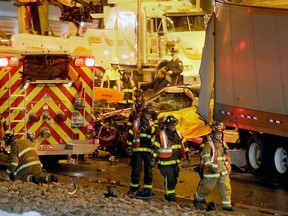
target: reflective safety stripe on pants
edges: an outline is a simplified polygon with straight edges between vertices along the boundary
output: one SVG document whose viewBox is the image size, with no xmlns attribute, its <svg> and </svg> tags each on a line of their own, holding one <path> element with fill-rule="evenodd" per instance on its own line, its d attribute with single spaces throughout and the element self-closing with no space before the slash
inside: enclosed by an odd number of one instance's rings
<svg viewBox="0 0 288 216">
<path fill-rule="evenodd" d="M 195 199 L 199 201 L 201 201 L 210 194 L 213 189 L 216 185 L 219 187 L 219 191 L 221 195 L 222 202 L 222 206 L 225 207 L 231 207 L 231 195 L 232 191 L 230 181 L 230 179 L 228 175 L 223 175 L 225 176 L 221 176 L 218 178 L 208 178 L 204 177 L 201 181 L 195 195 Z"/>
<path fill-rule="evenodd" d="M 151 152 L 133 152 L 133 154 L 131 157 L 131 167 L 132 165 L 131 174 L 131 180 L 130 187 L 135 188 L 135 189 L 139 187 L 140 177 L 142 169 L 142 161 L 144 164 L 144 188 L 152 188 L 152 166 L 151 164 L 152 156 Z"/>
<path fill-rule="evenodd" d="M 177 179 L 179 175 L 179 168 L 177 164 L 172 164 L 174 165 L 162 166 L 160 165 L 159 167 L 160 171 L 164 178 L 165 194 L 167 195 L 171 194 L 175 194 L 175 190 L 177 183 Z"/>
</svg>

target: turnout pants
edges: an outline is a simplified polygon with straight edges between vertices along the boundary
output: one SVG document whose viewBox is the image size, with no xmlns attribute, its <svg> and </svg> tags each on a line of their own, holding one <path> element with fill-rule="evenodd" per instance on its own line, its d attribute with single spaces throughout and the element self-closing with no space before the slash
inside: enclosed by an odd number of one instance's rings
<svg viewBox="0 0 288 216">
<path fill-rule="evenodd" d="M 52 182 L 51 178 L 51 174 L 47 174 L 42 172 L 42 166 L 40 165 L 34 165 L 25 168 L 19 171 L 15 176 L 15 180 L 19 179 L 23 181 L 29 182 L 40 183 L 50 183 Z"/>
<path fill-rule="evenodd" d="M 172 164 L 174 165 L 170 165 L 162 166 L 164 165 L 159 165 L 160 173 L 163 175 L 164 179 L 165 195 L 169 195 L 167 196 L 174 194 L 175 196 L 175 190 L 177 182 L 177 180 L 179 176 L 179 166 L 176 164 Z"/>
<path fill-rule="evenodd" d="M 230 179 L 228 175 L 223 175 L 225 176 L 221 176 L 218 178 L 210 178 L 204 177 L 199 184 L 199 186 L 195 195 L 195 199 L 198 201 L 201 201 L 210 194 L 214 187 L 217 185 L 220 193 L 221 194 L 222 204 L 223 207 L 231 207 L 231 195 L 232 191 L 231 188 Z"/>
<path fill-rule="evenodd" d="M 151 190 L 152 186 L 152 167 L 151 163 L 152 159 L 152 155 L 151 152 L 134 152 L 132 156 L 131 157 L 131 164 L 132 168 L 131 173 L 131 180 L 130 189 L 131 191 L 135 191 L 138 190 L 139 187 L 140 177 L 142 169 L 142 162 L 144 162 L 144 187 L 143 185 L 144 190 Z"/>
</svg>

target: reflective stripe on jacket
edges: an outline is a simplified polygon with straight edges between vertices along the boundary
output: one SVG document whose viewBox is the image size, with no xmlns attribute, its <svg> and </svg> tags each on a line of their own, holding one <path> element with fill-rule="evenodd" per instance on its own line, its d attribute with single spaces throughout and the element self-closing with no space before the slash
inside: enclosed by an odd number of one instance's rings
<svg viewBox="0 0 288 216">
<path fill-rule="evenodd" d="M 152 153 L 152 142 L 154 142 L 154 138 L 155 134 L 158 130 L 153 126 L 154 124 L 154 122 L 150 120 L 147 120 L 146 124 L 148 123 L 150 127 L 145 130 L 147 131 L 140 131 L 140 127 L 144 120 L 141 118 L 137 118 L 133 123 L 133 129 L 129 129 L 127 137 L 127 144 L 128 146 L 132 146 L 133 152 L 148 152 Z"/>
<path fill-rule="evenodd" d="M 169 146 L 169 141 L 167 136 L 165 132 L 165 130 L 161 130 L 159 133 L 160 139 L 160 144 L 161 148 L 158 149 L 158 157 L 161 158 L 168 158 L 172 156 L 172 151 L 173 151 L 170 145 Z"/>
<path fill-rule="evenodd" d="M 210 138 L 205 144 L 203 148 L 203 151 L 201 155 L 201 162 L 203 166 L 203 171 L 204 177 L 215 178 L 221 177 L 219 176 L 221 175 L 225 175 L 229 174 L 227 167 L 228 163 L 228 159 L 227 154 L 226 154 L 224 149 L 223 142 L 222 141 L 215 144 Z M 213 167 L 214 173 L 208 168 L 212 166 Z"/>
<path fill-rule="evenodd" d="M 132 140 L 133 145 L 139 145 L 140 147 L 140 135 L 139 130 L 140 122 L 140 118 L 139 118 L 135 120 L 134 119 L 133 126 L 133 142 Z"/>
<path fill-rule="evenodd" d="M 127 104 L 127 103 L 132 104 L 134 103 L 134 98 L 133 94 L 136 89 L 136 87 L 134 81 L 129 79 L 130 80 L 126 81 L 122 80 L 122 83 L 121 90 L 124 94 L 124 99 L 119 101 L 118 102 L 118 103 Z"/>
<path fill-rule="evenodd" d="M 168 165 L 177 164 L 181 162 L 181 150 L 185 151 L 184 147 L 184 143 L 182 144 L 183 139 L 182 138 L 181 134 L 178 130 L 173 132 L 168 130 L 169 129 L 164 129 L 157 134 L 156 139 L 154 144 L 156 151 L 158 155 L 158 160 L 159 158 L 158 164 L 163 165 Z M 170 154 L 170 157 L 163 157 L 163 155 L 165 156 L 169 155 Z M 169 149 L 173 150 L 171 155 Z"/>
<path fill-rule="evenodd" d="M 19 171 L 31 166 L 38 165 L 42 165 L 40 161 L 36 151 L 32 143 L 27 140 L 21 140 L 17 141 L 11 145 L 11 150 L 9 156 L 9 162 L 10 162 L 9 166 L 6 171 L 7 171 L 7 173 L 16 175 Z"/>
</svg>

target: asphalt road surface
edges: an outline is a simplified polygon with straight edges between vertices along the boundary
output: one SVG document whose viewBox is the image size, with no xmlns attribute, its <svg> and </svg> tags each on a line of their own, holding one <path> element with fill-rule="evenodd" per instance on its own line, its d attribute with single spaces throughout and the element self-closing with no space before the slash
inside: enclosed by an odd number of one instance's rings
<svg viewBox="0 0 288 216">
<path fill-rule="evenodd" d="M 233 172 L 231 175 L 232 189 L 232 201 L 236 203 L 236 206 L 243 208 L 252 209 L 265 213 L 273 215 L 288 215 L 288 201 L 287 197 L 288 193 L 287 189 L 287 185 L 276 181 L 272 182 L 264 178 L 257 178 L 250 174 L 246 173 Z M 119 185 L 118 189 L 122 192 L 128 191 L 130 180 L 130 171 L 129 158 L 121 158 L 112 165 L 107 159 L 97 159 L 88 159 L 84 162 L 79 162 L 71 163 L 66 161 L 62 161 L 55 165 L 46 168 L 47 171 L 55 173 L 59 175 L 74 176 L 80 179 L 93 182 L 103 183 L 103 186 L 107 185 Z M 196 191 L 199 180 L 198 173 L 193 172 L 193 166 L 198 160 L 198 158 L 194 158 L 190 163 L 183 162 L 186 166 L 181 168 L 179 179 L 176 190 L 177 197 L 180 199 L 184 199 L 188 202 L 193 201 L 193 196 Z M 157 197 L 162 198 L 164 197 L 164 191 L 163 178 L 157 168 L 154 168 L 153 175 L 153 189 Z M 220 195 L 216 187 L 206 201 L 214 201 L 220 206 L 221 200 Z"/>
</svg>

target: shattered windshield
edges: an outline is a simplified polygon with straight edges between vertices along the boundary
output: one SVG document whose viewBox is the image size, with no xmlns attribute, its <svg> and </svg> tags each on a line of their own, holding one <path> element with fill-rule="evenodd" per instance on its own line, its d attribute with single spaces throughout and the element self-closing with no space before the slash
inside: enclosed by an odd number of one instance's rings
<svg viewBox="0 0 288 216">
<path fill-rule="evenodd" d="M 149 106 L 151 106 L 151 108 L 157 112 L 158 111 L 162 112 L 165 111 L 165 112 L 169 111 L 173 111 L 189 107 L 191 107 L 192 101 L 192 99 L 183 92 L 184 93 L 168 93 L 164 91 L 162 92 L 150 100 L 148 102 Z"/>
<path fill-rule="evenodd" d="M 167 16 L 166 18 L 167 28 L 168 32 L 177 32 L 196 31 L 205 31 L 204 16 L 202 15 L 196 15 L 192 16 Z"/>
</svg>

